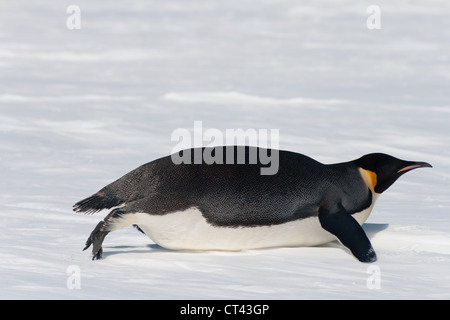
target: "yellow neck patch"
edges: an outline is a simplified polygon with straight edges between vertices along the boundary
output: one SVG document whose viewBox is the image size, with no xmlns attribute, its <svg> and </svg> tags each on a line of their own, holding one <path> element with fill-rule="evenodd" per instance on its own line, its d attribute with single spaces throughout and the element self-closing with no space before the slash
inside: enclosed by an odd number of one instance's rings
<svg viewBox="0 0 450 320">
<path fill-rule="evenodd" d="M 360 172 L 363 179 L 366 185 L 373 191 L 377 183 L 377 177 L 376 173 L 368 170 L 362 169 L 360 167 Z"/>
</svg>

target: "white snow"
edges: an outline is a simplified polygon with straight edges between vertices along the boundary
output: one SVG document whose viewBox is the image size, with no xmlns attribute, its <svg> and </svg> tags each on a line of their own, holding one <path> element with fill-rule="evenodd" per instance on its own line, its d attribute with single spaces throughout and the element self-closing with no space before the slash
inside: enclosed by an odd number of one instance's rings
<svg viewBox="0 0 450 320">
<path fill-rule="evenodd" d="M 323 0 L 303 4 L 294 0 L 268 1 L 176 1 L 75 1 L 66 4 L 48 0 L 35 2 L 19 0 L 0 3 L 0 244 L 0 299 L 443 299 L 450 299 L 450 100 L 450 32 L 448 25 L 450 6 L 443 0 L 420 3 L 406 0 L 397 5 L 387 1 L 342 1 L 339 5 Z M 303 153 L 325 163 L 348 161 L 370 152 L 385 152 L 407 160 L 427 161 L 435 167 L 409 172 L 380 197 L 365 226 L 379 259 L 375 264 L 361 264 L 336 242 L 325 246 L 305 248 L 281 248 L 235 252 L 180 252 L 163 249 L 130 227 L 115 231 L 104 240 L 104 260 L 92 261 L 90 253 L 81 251 L 90 232 L 108 212 L 88 216 L 72 213 L 72 205 L 142 164 L 172 152 L 171 133 L 178 128 L 192 129 L 195 121 L 201 121 L 204 128 L 280 129 L 280 148 Z M 72 3 L 81 8 L 81 30 L 66 28 L 67 8 Z M 381 9 L 381 29 L 368 30 L 366 7 L 376 4 Z"/>
</svg>

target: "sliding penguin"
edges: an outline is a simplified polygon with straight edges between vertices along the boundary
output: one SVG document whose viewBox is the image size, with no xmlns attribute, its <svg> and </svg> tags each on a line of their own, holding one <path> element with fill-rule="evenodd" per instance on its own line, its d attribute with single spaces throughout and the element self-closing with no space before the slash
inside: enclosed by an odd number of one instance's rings
<svg viewBox="0 0 450 320">
<path fill-rule="evenodd" d="M 429 163 L 405 161 L 382 153 L 368 154 L 356 160 L 344 163 L 325 165 L 304 155 L 287 151 L 264 149 L 253 147 L 215 147 L 209 154 L 221 155 L 226 159 L 235 161 L 217 161 L 213 164 L 195 160 L 193 154 L 205 154 L 205 148 L 183 150 L 175 155 L 188 155 L 193 160 L 175 164 L 173 155 L 158 159 L 135 169 L 91 196 L 75 204 L 74 211 L 90 214 L 105 209 L 115 208 L 95 228 L 88 239 L 84 250 L 93 245 L 93 259 L 100 259 L 102 255 L 102 243 L 108 233 L 124 226 L 134 225 L 162 247 L 177 250 L 234 250 L 294 246 L 315 246 L 338 239 L 361 262 L 376 262 L 376 254 L 361 225 L 365 222 L 373 208 L 377 197 L 393 184 L 400 176 L 416 168 L 431 167 Z M 261 174 L 261 170 L 267 163 L 261 155 L 277 154 L 278 171 L 270 175 Z M 245 155 L 245 164 L 235 156 L 240 153 Z M 259 155 L 256 161 L 252 155 Z"/>
</svg>

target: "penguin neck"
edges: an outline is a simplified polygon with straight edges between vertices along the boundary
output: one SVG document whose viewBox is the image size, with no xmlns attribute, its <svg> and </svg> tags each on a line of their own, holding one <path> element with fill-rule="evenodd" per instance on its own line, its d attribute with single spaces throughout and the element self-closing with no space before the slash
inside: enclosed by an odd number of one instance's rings
<svg viewBox="0 0 450 320">
<path fill-rule="evenodd" d="M 377 182 L 375 173 L 371 171 L 360 168 L 359 169 L 362 178 L 364 182 L 370 190 L 371 192 L 371 205 L 367 208 L 364 210 L 360 212 L 355 214 L 354 217 L 358 222 L 361 225 L 367 220 L 370 214 L 371 213 L 376 201 L 380 195 L 380 194 L 375 192 L 374 189 Z"/>
<path fill-rule="evenodd" d="M 373 194 L 377 194 L 374 190 L 377 183 L 377 176 L 375 172 L 368 170 L 360 168 L 359 169 L 360 173 L 363 180 L 367 186 L 372 192 Z"/>
</svg>

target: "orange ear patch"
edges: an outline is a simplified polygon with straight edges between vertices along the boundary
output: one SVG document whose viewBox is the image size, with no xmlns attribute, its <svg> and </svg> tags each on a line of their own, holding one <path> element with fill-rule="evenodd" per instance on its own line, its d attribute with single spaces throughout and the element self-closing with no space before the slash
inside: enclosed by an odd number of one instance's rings
<svg viewBox="0 0 450 320">
<path fill-rule="evenodd" d="M 361 174 L 363 179 L 368 187 L 373 191 L 377 183 L 377 176 L 375 172 L 363 169 L 360 169 Z"/>
</svg>

